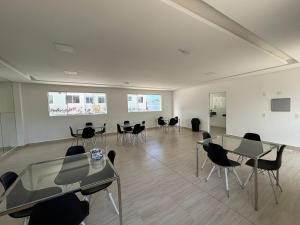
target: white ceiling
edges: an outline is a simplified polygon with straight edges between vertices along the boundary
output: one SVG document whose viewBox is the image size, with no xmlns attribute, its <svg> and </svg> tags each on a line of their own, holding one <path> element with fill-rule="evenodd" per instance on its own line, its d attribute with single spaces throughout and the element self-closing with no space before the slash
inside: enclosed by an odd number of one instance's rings
<svg viewBox="0 0 300 225">
<path fill-rule="evenodd" d="M 0 7 L 0 24 L 1 30 L 0 57 L 19 72 L 33 77 L 41 82 L 71 83 L 80 85 L 85 84 L 111 86 L 124 86 L 160 89 L 176 89 L 186 87 L 221 78 L 284 65 L 283 61 L 244 40 L 209 23 L 198 20 L 158 0 L 91 0 L 85 1 L 63 0 L 53 0 L 49 1 L 31 0 L 24 1 L 14 0 L 1 0 Z M 297 1 L 277 0 L 253 1 L 229 0 L 225 1 L 207 0 L 208 3 L 273 45 L 289 54 L 300 61 L 300 39 L 299 18 L 300 6 L 296 7 Z M 76 53 L 72 54 L 55 51 L 54 42 L 69 44 L 74 47 Z M 64 71 L 78 71 L 78 76 L 65 75 Z M 188 54 L 180 53 L 178 49 L 187 50 Z M 125 82 L 131 82 L 128 86 Z"/>
</svg>

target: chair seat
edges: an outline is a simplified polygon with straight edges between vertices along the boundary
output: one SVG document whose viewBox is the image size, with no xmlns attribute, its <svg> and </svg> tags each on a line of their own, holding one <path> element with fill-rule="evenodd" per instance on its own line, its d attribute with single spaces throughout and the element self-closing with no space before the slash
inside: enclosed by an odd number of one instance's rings
<svg viewBox="0 0 300 225">
<path fill-rule="evenodd" d="M 258 162 L 258 167 L 259 169 L 268 170 L 277 170 L 279 169 L 276 161 L 265 160 L 263 159 L 259 159 Z M 246 163 L 246 165 L 253 167 L 254 167 L 254 161 L 253 159 L 249 159 Z"/>
<path fill-rule="evenodd" d="M 33 207 L 32 213 L 30 218 L 29 225 L 54 225 L 52 224 L 59 225 L 80 225 L 83 220 L 88 216 L 89 212 L 89 203 L 85 201 L 80 201 L 75 194 L 67 194 L 54 199 L 43 202 L 38 204 Z"/>
<path fill-rule="evenodd" d="M 239 162 L 232 160 L 229 159 L 229 160 L 231 167 L 236 167 L 241 165 Z"/>
</svg>

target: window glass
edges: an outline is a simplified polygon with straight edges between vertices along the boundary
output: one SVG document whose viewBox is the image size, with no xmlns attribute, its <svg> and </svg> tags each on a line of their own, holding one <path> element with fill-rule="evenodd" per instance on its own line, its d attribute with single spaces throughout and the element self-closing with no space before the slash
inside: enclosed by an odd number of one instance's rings
<svg viewBox="0 0 300 225">
<path fill-rule="evenodd" d="M 128 112 L 144 112 L 157 111 L 161 111 L 161 96 L 159 95 L 144 95 L 128 94 Z"/>
<path fill-rule="evenodd" d="M 51 116 L 74 115 L 84 115 L 103 114 L 107 114 L 106 97 L 106 93 L 82 93 L 52 92 L 48 92 L 49 114 Z"/>
</svg>

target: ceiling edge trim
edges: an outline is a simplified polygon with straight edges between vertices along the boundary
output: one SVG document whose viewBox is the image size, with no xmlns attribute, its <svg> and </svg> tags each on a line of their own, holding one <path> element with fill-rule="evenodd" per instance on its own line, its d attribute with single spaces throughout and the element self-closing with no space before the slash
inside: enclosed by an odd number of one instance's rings
<svg viewBox="0 0 300 225">
<path fill-rule="evenodd" d="M 224 14 L 205 2 L 201 0 L 161 0 L 161 1 L 174 8 L 190 16 L 203 22 L 207 21 L 209 25 L 214 25 L 220 28 L 224 31 L 226 31 L 246 41 L 250 44 L 279 59 L 287 64 L 291 64 L 298 63 L 298 61 L 280 49 L 270 44 L 265 40 Z"/>
<path fill-rule="evenodd" d="M 13 66 L 2 58 L 0 56 L 0 64 L 1 64 L 5 67 L 14 72 L 18 75 L 22 77 L 22 79 L 31 80 L 30 76 L 26 74 L 25 74 L 19 70 L 15 67 Z"/>
</svg>

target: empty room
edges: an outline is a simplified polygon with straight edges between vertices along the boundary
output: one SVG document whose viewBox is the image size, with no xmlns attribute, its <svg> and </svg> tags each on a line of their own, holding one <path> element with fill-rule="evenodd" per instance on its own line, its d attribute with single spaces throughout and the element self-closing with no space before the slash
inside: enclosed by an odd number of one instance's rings
<svg viewBox="0 0 300 225">
<path fill-rule="evenodd" d="M 0 0 L 0 225 L 292 225 L 299 224 L 300 218 L 300 43 L 300 0 L 229 0 L 225 1 L 211 0 L 47 0 Z"/>
</svg>

